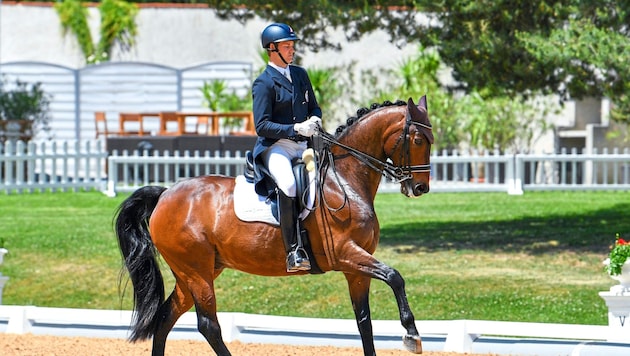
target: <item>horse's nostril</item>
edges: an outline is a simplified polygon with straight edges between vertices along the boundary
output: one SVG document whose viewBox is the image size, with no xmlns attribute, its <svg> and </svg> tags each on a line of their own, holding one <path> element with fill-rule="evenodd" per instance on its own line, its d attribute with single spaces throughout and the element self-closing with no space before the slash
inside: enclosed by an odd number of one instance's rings
<svg viewBox="0 0 630 356">
<path fill-rule="evenodd" d="M 419 195 L 421 194 L 428 193 L 429 192 L 429 188 L 428 184 L 422 183 L 415 185 L 414 190 L 415 195 Z"/>
</svg>

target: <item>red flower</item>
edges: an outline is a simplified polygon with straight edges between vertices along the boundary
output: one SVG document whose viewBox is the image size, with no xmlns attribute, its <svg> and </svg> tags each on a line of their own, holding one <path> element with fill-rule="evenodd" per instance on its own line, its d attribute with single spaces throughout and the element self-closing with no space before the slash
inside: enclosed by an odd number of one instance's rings
<svg viewBox="0 0 630 356">
<path fill-rule="evenodd" d="M 617 245 L 625 245 L 630 244 L 630 242 L 628 242 L 621 238 L 619 238 L 617 242 Z"/>
</svg>

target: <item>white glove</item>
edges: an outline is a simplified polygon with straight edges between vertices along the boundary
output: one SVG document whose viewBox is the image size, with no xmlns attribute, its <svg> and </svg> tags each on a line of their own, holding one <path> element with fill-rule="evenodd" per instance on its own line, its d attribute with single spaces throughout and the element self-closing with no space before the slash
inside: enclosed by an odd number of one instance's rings
<svg viewBox="0 0 630 356">
<path fill-rule="evenodd" d="M 311 116 L 307 121 L 311 122 L 318 126 L 319 127 L 321 127 L 322 119 L 316 116 Z"/>
<path fill-rule="evenodd" d="M 309 119 L 301 123 L 298 123 L 294 124 L 294 129 L 298 134 L 302 136 L 309 137 L 313 136 L 317 130 L 317 124 Z"/>
</svg>

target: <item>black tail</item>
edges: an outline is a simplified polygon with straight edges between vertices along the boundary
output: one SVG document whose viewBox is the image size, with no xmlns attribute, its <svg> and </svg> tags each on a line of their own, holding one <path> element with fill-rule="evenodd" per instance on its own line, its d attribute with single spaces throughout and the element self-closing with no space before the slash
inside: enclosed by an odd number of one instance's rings
<svg viewBox="0 0 630 356">
<path fill-rule="evenodd" d="M 164 301 L 164 285 L 157 258 L 157 251 L 151 239 L 148 227 L 149 219 L 161 195 L 167 188 L 155 186 L 146 186 L 137 190 L 122 203 L 116 211 L 115 228 L 124 264 L 129 274 L 134 290 L 134 310 L 131 327 L 130 341 L 144 340 L 153 337 L 157 323 L 156 316 L 161 305 Z"/>
</svg>

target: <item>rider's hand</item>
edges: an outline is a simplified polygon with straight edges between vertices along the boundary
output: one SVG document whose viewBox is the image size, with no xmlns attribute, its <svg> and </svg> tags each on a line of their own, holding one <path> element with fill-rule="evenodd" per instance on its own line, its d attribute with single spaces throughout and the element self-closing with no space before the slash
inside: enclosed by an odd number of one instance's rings
<svg viewBox="0 0 630 356">
<path fill-rule="evenodd" d="M 314 135 L 317 129 L 317 124 L 310 120 L 310 119 L 300 123 L 298 123 L 294 124 L 294 129 L 299 135 L 307 137 L 310 137 Z"/>
<path fill-rule="evenodd" d="M 321 127 L 322 119 L 320 117 L 316 116 L 311 116 L 307 121 L 311 122 L 318 126 L 319 127 Z"/>
</svg>

